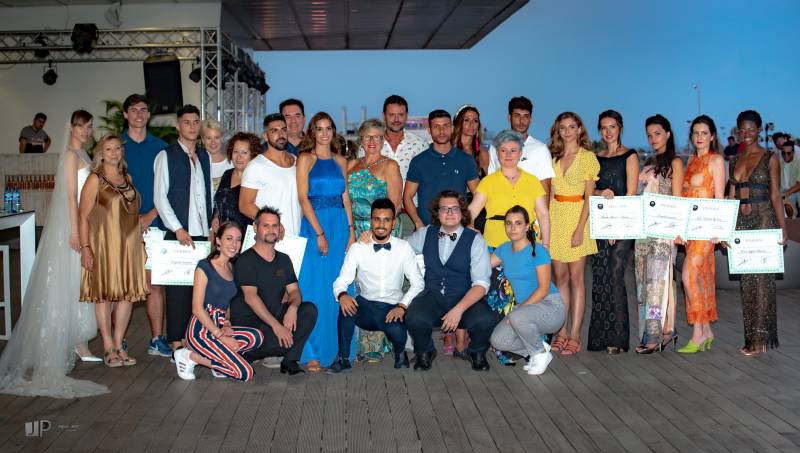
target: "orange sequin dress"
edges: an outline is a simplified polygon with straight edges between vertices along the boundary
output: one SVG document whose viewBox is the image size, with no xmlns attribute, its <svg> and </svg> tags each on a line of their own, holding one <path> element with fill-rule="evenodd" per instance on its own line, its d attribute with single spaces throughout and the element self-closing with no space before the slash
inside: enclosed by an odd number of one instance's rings
<svg viewBox="0 0 800 453">
<path fill-rule="evenodd" d="M 714 251 L 715 245 L 709 241 L 696 240 L 686 242 L 686 263 L 685 270 L 687 277 L 684 281 L 684 288 L 687 318 L 688 324 L 715 322 L 718 318 L 715 291 L 715 260 Z M 683 186 L 683 196 L 687 198 L 714 198 L 714 183 L 709 164 L 710 159 L 715 153 L 710 152 L 701 157 L 692 156 L 688 163 Z"/>
</svg>

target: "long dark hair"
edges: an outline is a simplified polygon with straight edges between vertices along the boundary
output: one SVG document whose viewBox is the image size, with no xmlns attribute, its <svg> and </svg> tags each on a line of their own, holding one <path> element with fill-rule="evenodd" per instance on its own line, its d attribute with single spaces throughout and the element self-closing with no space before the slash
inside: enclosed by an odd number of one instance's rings
<svg viewBox="0 0 800 453">
<path fill-rule="evenodd" d="M 528 211 L 520 205 L 515 205 L 506 211 L 504 218 L 504 222 L 510 214 L 522 214 L 525 223 L 529 225 L 526 231 L 526 236 L 531 244 L 532 252 L 532 256 L 536 257 L 536 242 L 535 233 L 531 224 Z"/>
<path fill-rule="evenodd" d="M 466 113 L 472 111 L 478 116 L 478 127 L 477 132 L 470 144 L 472 148 L 473 157 L 478 168 L 481 168 L 479 160 L 483 136 L 482 125 L 480 118 L 480 114 L 476 107 L 471 105 L 465 105 L 457 112 L 454 121 L 454 125 L 453 132 L 451 136 L 451 144 L 457 148 L 462 150 L 466 150 L 465 146 L 466 144 L 462 142 L 462 134 L 464 123 Z"/>
<path fill-rule="evenodd" d="M 655 167 L 654 169 L 657 176 L 659 174 L 666 178 L 670 178 L 672 175 L 672 161 L 676 158 L 676 153 L 674 141 L 674 135 L 672 132 L 671 125 L 667 118 L 660 114 L 657 114 L 646 119 L 645 126 L 646 128 L 652 125 L 660 125 L 669 135 L 664 153 L 655 155 Z"/>
<path fill-rule="evenodd" d="M 332 154 L 336 154 L 343 155 L 340 142 L 337 138 L 337 129 L 333 118 L 325 112 L 317 112 L 311 119 L 308 124 L 304 137 L 298 147 L 301 152 L 313 152 L 316 146 L 316 128 L 319 121 L 324 119 L 329 121 L 331 124 L 333 134 L 330 145 Z"/>
<path fill-rule="evenodd" d="M 232 220 L 227 220 L 220 225 L 212 240 L 212 248 L 211 252 L 208 256 L 207 259 L 210 264 L 211 260 L 219 256 L 220 252 L 218 245 L 217 247 L 216 239 L 221 238 L 225 232 L 229 229 L 234 228 L 238 229 L 240 233 L 244 234 L 242 227 L 236 221 Z"/>
<path fill-rule="evenodd" d="M 713 119 L 706 115 L 700 115 L 693 120 L 690 126 L 689 131 L 689 142 L 692 143 L 692 139 L 693 129 L 695 125 L 700 124 L 704 124 L 708 126 L 710 132 L 714 137 L 710 145 L 710 152 L 718 152 L 720 147 L 718 138 L 717 133 L 717 129 L 713 120 Z M 695 148 L 695 154 L 697 154 L 697 150 Z"/>
<path fill-rule="evenodd" d="M 617 142 L 618 145 L 621 145 L 622 134 L 623 130 L 623 119 L 620 113 L 614 110 L 607 110 L 599 114 L 597 126 L 598 131 L 602 130 L 601 129 L 601 121 L 606 118 L 610 118 L 616 121 L 619 131 Z"/>
</svg>

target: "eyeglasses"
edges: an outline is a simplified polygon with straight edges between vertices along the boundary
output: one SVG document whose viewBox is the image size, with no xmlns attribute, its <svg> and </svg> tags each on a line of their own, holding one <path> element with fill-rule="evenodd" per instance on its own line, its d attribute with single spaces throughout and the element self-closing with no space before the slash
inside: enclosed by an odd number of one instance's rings
<svg viewBox="0 0 800 453">
<path fill-rule="evenodd" d="M 383 140 L 383 135 L 368 135 L 364 136 L 364 142 L 379 142 Z"/>
<path fill-rule="evenodd" d="M 789 156 L 793 155 L 793 151 L 785 152 L 782 151 L 781 154 L 783 156 Z"/>
<path fill-rule="evenodd" d="M 460 206 L 439 206 L 438 211 L 443 214 L 452 214 L 459 213 L 460 211 Z"/>
</svg>

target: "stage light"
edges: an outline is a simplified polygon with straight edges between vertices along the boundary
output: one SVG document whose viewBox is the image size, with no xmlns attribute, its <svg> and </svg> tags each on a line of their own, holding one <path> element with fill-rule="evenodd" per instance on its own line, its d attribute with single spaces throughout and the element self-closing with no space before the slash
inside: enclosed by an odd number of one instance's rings
<svg viewBox="0 0 800 453">
<path fill-rule="evenodd" d="M 34 39 L 34 43 L 38 44 L 43 48 L 39 48 L 34 51 L 34 56 L 38 58 L 43 59 L 48 57 L 50 53 L 46 47 L 48 47 L 48 42 L 45 36 L 40 34 Z"/>
<path fill-rule="evenodd" d="M 55 84 L 58 77 L 54 66 L 51 60 L 48 65 L 47 68 L 42 77 L 43 82 L 47 85 L 51 86 Z"/>
<path fill-rule="evenodd" d="M 71 40 L 73 44 L 73 49 L 78 53 L 88 53 L 92 51 L 96 45 L 99 38 L 99 32 L 97 26 L 94 24 L 85 23 L 81 24 L 76 24 L 73 29 Z"/>
<path fill-rule="evenodd" d="M 196 83 L 199 83 L 202 77 L 201 71 L 201 67 L 199 64 L 199 59 L 200 58 L 196 59 L 192 66 L 192 69 L 188 77 L 192 81 Z"/>
</svg>

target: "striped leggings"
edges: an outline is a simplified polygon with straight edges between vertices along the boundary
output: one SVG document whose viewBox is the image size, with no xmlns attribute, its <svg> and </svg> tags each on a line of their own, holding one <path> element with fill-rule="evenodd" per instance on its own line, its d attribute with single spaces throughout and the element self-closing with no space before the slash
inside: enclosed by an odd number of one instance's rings
<svg viewBox="0 0 800 453">
<path fill-rule="evenodd" d="M 210 361 L 212 370 L 219 372 L 228 377 L 246 382 L 252 379 L 254 372 L 252 366 L 240 355 L 249 350 L 257 348 L 263 343 L 264 339 L 262 332 L 255 328 L 243 327 L 231 327 L 234 332 L 233 338 L 239 343 L 240 347 L 238 351 L 231 349 L 218 339 L 214 338 L 212 332 L 205 328 L 196 316 L 192 316 L 187 329 L 186 337 L 189 346 L 192 350 Z M 225 311 L 207 304 L 206 309 L 215 324 L 221 329 L 225 321 Z"/>
</svg>

